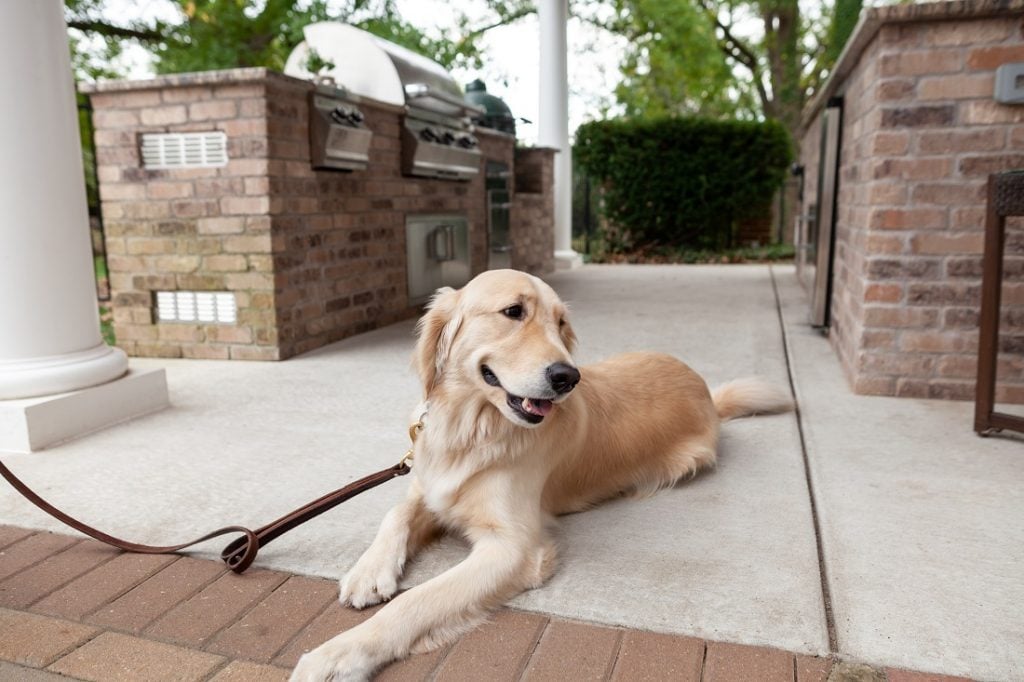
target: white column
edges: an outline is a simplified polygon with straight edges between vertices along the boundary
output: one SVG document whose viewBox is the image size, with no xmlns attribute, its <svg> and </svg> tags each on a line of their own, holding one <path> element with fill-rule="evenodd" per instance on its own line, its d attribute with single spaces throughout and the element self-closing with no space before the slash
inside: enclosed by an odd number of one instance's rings
<svg viewBox="0 0 1024 682">
<path fill-rule="evenodd" d="M 125 352 L 104 344 L 100 332 L 74 87 L 61 0 L 3 2 L 0 19 L 8 28 L 0 42 L 0 407 L 4 408 L 0 425 L 12 426 L 15 414 L 28 414 L 25 398 L 71 392 L 117 380 L 129 370 Z M 100 422 L 124 419 L 126 415 L 96 415 Z M 96 418 L 79 425 L 82 430 L 97 428 Z M 79 415 L 63 415 L 74 421 Z M 27 442 L 38 444 L 29 434 Z"/>
<path fill-rule="evenodd" d="M 129 366 L 124 352 L 104 344 L 100 334 L 76 104 L 62 4 L 56 0 L 5 3 L 2 21 L 11 28 L 0 43 L 0 92 L 4 93 L 0 110 L 0 238 L 0 399 L 21 398 L 68 391 L 106 382 L 124 374 Z"/>
<path fill-rule="evenodd" d="M 540 145 L 558 150 L 554 160 L 554 197 L 555 259 L 558 268 L 572 268 L 582 264 L 582 259 L 572 248 L 572 168 L 571 147 L 569 143 L 567 45 L 568 0 L 539 0 L 540 46 L 540 65 L 539 120 L 538 141 Z"/>
</svg>

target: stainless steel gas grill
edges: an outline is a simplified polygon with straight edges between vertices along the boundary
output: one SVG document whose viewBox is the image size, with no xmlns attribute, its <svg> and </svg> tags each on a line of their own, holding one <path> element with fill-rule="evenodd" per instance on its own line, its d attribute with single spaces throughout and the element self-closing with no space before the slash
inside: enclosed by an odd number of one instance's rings
<svg viewBox="0 0 1024 682">
<path fill-rule="evenodd" d="M 432 114 L 430 110 L 410 107 L 409 114 L 405 117 L 402 138 L 403 173 L 412 175 L 460 180 L 467 180 L 479 173 L 481 156 L 476 138 L 465 127 L 454 125 L 451 118 Z"/>
<path fill-rule="evenodd" d="M 467 181 L 481 170 L 481 155 L 470 118 L 483 115 L 484 110 L 466 102 L 457 83 L 440 65 L 407 49 L 350 26 L 334 22 L 323 22 L 304 27 L 305 40 L 294 49 L 287 62 L 285 73 L 302 78 L 313 78 L 317 75 L 333 78 L 337 85 L 351 95 L 370 98 L 405 108 L 402 135 L 402 172 L 408 175 Z M 329 66 L 314 75 L 307 67 L 314 53 L 320 62 Z"/>
</svg>

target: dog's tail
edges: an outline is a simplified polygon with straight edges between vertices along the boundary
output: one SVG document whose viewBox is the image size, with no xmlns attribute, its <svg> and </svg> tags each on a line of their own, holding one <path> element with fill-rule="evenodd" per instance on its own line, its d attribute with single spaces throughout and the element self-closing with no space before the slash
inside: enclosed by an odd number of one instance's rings
<svg viewBox="0 0 1024 682">
<path fill-rule="evenodd" d="M 713 402 L 719 417 L 722 421 L 758 414 L 784 413 L 794 409 L 794 403 L 789 393 L 760 379 L 754 378 L 744 378 L 729 382 L 715 389 L 712 393 Z"/>
</svg>

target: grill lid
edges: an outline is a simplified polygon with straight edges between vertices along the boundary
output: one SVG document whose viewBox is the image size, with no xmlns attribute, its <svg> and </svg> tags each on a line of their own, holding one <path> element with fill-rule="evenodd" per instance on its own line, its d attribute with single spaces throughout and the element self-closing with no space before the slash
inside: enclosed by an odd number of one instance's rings
<svg viewBox="0 0 1024 682">
<path fill-rule="evenodd" d="M 399 106 L 409 106 L 450 117 L 481 116 L 484 110 L 466 102 L 457 83 L 442 66 L 423 56 L 357 28 L 338 22 L 319 22 L 304 27 L 305 41 L 299 44 L 289 56 L 285 66 L 285 74 L 309 80 L 317 75 L 332 77 L 337 85 L 352 94 Z M 334 65 L 316 75 L 306 67 L 312 50 L 322 59 Z"/>
</svg>

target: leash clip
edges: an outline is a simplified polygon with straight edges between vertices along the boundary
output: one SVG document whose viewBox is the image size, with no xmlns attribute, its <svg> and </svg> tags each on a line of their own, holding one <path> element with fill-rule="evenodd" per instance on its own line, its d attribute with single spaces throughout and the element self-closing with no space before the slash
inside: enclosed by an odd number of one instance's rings
<svg viewBox="0 0 1024 682">
<path fill-rule="evenodd" d="M 424 426 L 423 421 L 421 419 L 409 427 L 409 438 L 413 445 L 414 446 L 408 449 L 399 463 L 400 466 L 408 466 L 414 460 L 414 447 L 419 434 L 422 430 Z"/>
</svg>

